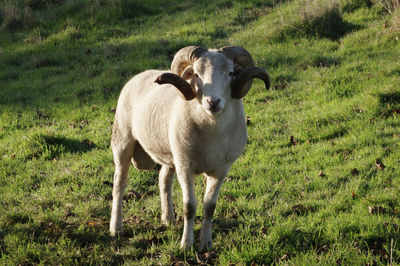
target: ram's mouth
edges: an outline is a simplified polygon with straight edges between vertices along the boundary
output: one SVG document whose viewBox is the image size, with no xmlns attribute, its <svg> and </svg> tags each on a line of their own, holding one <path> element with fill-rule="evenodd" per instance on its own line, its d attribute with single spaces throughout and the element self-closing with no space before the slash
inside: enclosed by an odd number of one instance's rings
<svg viewBox="0 0 400 266">
<path fill-rule="evenodd" d="M 222 112 L 222 108 L 218 106 L 219 107 L 208 106 L 203 108 L 205 109 L 205 111 L 210 115 L 212 116 L 216 116 L 220 114 Z"/>
</svg>

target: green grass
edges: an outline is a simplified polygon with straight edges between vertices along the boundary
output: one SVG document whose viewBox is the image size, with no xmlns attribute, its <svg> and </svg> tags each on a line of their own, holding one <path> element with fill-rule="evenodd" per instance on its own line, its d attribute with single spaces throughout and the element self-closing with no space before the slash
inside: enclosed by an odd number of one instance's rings
<svg viewBox="0 0 400 266">
<path fill-rule="evenodd" d="M 109 144 L 115 107 L 120 90 L 130 77 L 146 69 L 168 69 L 175 52 L 184 46 L 198 44 L 208 47 L 239 45 L 249 50 L 258 65 L 267 69 L 273 81 L 272 90 L 264 91 L 261 81 L 256 81 L 244 101 L 246 112 L 250 119 L 248 144 L 245 152 L 233 166 L 221 191 L 214 219 L 213 233 L 217 264 L 260 264 L 321 265 L 400 264 L 400 13 L 398 0 L 294 1 L 177 1 L 111 0 L 79 1 L 37 0 L 15 1 L 2 0 L 0 7 L 0 265 L 47 264 L 172 264 L 177 262 L 196 263 L 194 251 L 180 251 L 179 242 L 183 227 L 181 193 L 176 181 L 173 194 L 178 223 L 170 228 L 161 225 L 157 172 L 130 170 L 127 193 L 133 190 L 141 195 L 130 193 L 124 206 L 126 236 L 111 239 L 108 232 L 111 199 L 113 166 Z M 198 205 L 195 235 L 199 233 L 202 212 L 203 178 L 196 178 Z"/>
</svg>

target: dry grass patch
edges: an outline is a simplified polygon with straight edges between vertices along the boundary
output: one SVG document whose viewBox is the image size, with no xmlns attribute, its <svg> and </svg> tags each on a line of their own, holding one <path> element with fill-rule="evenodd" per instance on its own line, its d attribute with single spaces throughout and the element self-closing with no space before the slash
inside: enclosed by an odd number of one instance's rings
<svg viewBox="0 0 400 266">
<path fill-rule="evenodd" d="M 335 40 L 340 38 L 348 32 L 355 28 L 355 26 L 345 21 L 343 17 L 339 1 L 335 0 L 330 1 L 314 0 L 305 0 L 303 1 L 299 1 L 295 7 L 290 11 L 290 15 L 285 14 L 285 17 L 282 17 L 283 28 L 276 33 L 275 39 L 281 40 L 290 37 L 306 37 L 327 38 Z"/>
</svg>

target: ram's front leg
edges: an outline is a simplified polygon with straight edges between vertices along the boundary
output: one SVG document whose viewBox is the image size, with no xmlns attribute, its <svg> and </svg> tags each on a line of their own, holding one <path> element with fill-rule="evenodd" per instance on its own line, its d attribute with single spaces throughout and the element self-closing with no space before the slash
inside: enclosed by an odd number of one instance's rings
<svg viewBox="0 0 400 266">
<path fill-rule="evenodd" d="M 208 249 L 208 250 L 212 248 L 212 220 L 216 206 L 216 204 L 220 188 L 224 181 L 224 176 L 220 178 L 215 177 L 206 175 L 207 180 L 206 191 L 204 198 L 203 207 L 203 219 L 202 226 L 200 234 L 200 242 L 199 251 L 203 251 Z"/>
<path fill-rule="evenodd" d="M 194 238 L 193 235 L 194 221 L 197 205 L 195 194 L 195 189 L 193 179 L 193 174 L 188 171 L 177 170 L 177 176 L 182 190 L 183 198 L 184 222 L 184 228 L 181 243 L 181 248 L 192 247 Z"/>
</svg>

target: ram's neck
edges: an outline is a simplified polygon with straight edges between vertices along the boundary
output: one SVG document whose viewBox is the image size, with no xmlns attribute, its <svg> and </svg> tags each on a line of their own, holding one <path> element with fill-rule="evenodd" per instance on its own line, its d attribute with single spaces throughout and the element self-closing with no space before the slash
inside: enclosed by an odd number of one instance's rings
<svg viewBox="0 0 400 266">
<path fill-rule="evenodd" d="M 190 162 L 190 167 L 195 174 L 199 174 L 204 172 L 211 173 L 216 173 L 222 169 L 227 170 L 230 166 L 244 150 L 247 138 L 246 123 L 242 103 L 239 101 L 234 101 L 226 105 L 223 112 L 217 116 L 211 116 L 207 114 L 200 105 L 185 104 L 183 108 L 174 108 L 175 114 L 174 120 L 169 126 L 171 149 L 181 156 L 180 160 Z"/>
<path fill-rule="evenodd" d="M 196 127 L 204 134 L 212 133 L 214 134 L 223 133 L 225 136 L 227 131 L 228 132 L 240 126 L 245 123 L 245 118 L 244 114 L 243 105 L 240 100 L 233 100 L 226 104 L 222 112 L 216 115 L 211 115 L 206 112 L 201 105 L 193 101 L 188 104 L 190 115 Z"/>
</svg>

